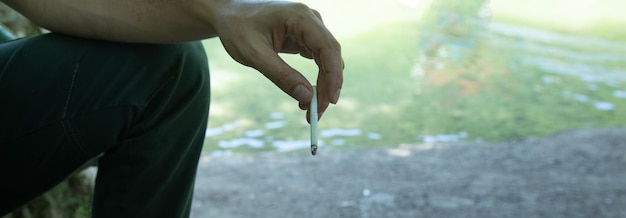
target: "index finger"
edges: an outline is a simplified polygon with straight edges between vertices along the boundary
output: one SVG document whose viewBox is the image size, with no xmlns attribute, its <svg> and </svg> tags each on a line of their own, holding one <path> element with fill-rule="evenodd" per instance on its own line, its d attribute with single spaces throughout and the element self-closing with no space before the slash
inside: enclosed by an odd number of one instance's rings
<svg viewBox="0 0 626 218">
<path fill-rule="evenodd" d="M 325 83 L 319 85 L 325 88 L 320 90 L 320 96 L 326 96 L 328 99 L 319 99 L 321 100 L 335 104 L 338 102 L 340 92 L 343 82 L 343 75 L 344 63 L 341 54 L 341 47 L 339 43 L 326 27 L 324 25 L 319 17 L 318 17 L 311 8 L 311 12 L 308 19 L 298 20 L 301 22 L 289 25 L 288 31 L 291 30 L 289 34 L 297 36 L 299 42 L 297 43 L 307 46 L 314 54 L 315 61 L 319 68 L 319 73 L 324 75 L 318 75 L 326 78 L 323 80 L 317 82 Z"/>
</svg>

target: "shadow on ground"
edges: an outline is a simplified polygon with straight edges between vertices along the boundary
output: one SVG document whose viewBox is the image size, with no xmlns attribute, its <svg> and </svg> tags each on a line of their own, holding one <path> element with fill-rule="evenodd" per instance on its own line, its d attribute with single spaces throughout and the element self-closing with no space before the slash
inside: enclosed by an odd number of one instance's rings
<svg viewBox="0 0 626 218">
<path fill-rule="evenodd" d="M 471 217 L 626 217 L 626 128 L 584 130 L 565 132 L 548 138 L 495 144 L 420 144 L 387 149 L 354 150 L 346 151 L 322 151 L 315 157 L 305 152 L 294 154 L 265 154 L 222 157 L 203 157 L 199 168 L 192 213 L 192 217 L 221 217 L 225 218 L 246 217 Z"/>
</svg>

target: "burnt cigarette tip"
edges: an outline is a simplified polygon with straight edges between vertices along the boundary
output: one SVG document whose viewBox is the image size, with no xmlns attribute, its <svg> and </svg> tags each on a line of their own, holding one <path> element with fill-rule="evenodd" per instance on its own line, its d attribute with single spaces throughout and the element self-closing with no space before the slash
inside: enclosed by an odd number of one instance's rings
<svg viewBox="0 0 626 218">
<path fill-rule="evenodd" d="M 318 145 L 312 144 L 311 147 L 311 153 L 312 155 L 316 155 L 318 147 L 316 146 Z"/>
</svg>

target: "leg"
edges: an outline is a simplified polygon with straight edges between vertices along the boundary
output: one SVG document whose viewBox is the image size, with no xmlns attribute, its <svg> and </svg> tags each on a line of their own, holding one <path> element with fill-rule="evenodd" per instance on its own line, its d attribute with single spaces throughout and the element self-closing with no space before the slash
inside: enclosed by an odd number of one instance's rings
<svg viewBox="0 0 626 218">
<path fill-rule="evenodd" d="M 125 217 L 150 216 L 183 217 L 188 215 L 198 157 L 203 143 L 209 101 L 209 87 L 207 61 L 202 46 L 198 43 L 160 45 L 115 43 L 82 39 L 52 34 L 0 44 L 0 102 L 7 103 L 0 108 L 0 172 L 8 172 L 1 182 L 0 191 L 4 194 L 0 204 L 0 214 L 6 213 L 52 187 L 89 159 L 104 153 L 100 159 L 92 214 L 97 217 Z"/>
</svg>

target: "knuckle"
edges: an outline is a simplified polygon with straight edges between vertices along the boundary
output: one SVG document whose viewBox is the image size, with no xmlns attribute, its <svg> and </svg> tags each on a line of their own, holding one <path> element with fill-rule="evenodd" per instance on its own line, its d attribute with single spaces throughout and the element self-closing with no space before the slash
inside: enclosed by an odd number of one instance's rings
<svg viewBox="0 0 626 218">
<path fill-rule="evenodd" d="M 270 78 L 277 86 L 282 87 L 283 87 L 289 83 L 290 79 L 290 75 L 288 71 L 289 70 L 280 69 L 282 70 L 279 70 L 275 73 L 273 78 Z"/>
<path fill-rule="evenodd" d="M 295 2 L 291 4 L 291 8 L 296 11 L 302 12 L 306 11 L 310 11 L 311 10 L 310 7 L 303 3 L 297 2 Z"/>
<path fill-rule="evenodd" d="M 320 12 L 314 9 L 310 9 L 315 16 L 321 19 L 321 14 L 319 13 Z"/>
<path fill-rule="evenodd" d="M 336 40 L 332 40 L 332 42 L 330 44 L 331 48 L 338 51 L 341 51 L 341 47 L 340 43 Z"/>
</svg>

